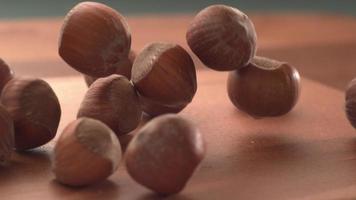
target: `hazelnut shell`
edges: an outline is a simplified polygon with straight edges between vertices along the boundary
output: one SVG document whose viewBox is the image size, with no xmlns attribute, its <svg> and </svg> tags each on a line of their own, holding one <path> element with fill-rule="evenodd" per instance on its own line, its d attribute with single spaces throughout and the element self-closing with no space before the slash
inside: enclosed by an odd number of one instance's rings
<svg viewBox="0 0 356 200">
<path fill-rule="evenodd" d="M 191 102 L 197 90 L 196 72 L 194 62 L 188 53 L 180 46 L 175 44 L 161 43 L 152 43 L 144 48 L 137 57 L 133 65 L 132 72 L 132 81 L 136 89 L 141 97 L 144 110 L 147 114 L 152 115 L 162 114 L 166 113 L 158 110 L 153 112 L 154 108 L 149 108 L 148 105 L 153 102 L 164 107 L 171 107 L 175 108 L 180 107 L 184 107 Z M 146 98 L 151 102 L 145 102 Z"/>
<path fill-rule="evenodd" d="M 5 86 L 13 77 L 13 73 L 9 66 L 0 58 L 0 94 L 1 92 Z"/>
<path fill-rule="evenodd" d="M 156 118 L 147 123 L 135 136 L 130 143 L 125 154 L 125 161 L 128 172 L 134 180 L 143 185 L 160 194 L 172 194 L 180 192 L 185 186 L 197 167 L 204 157 L 205 153 L 205 143 L 198 129 L 188 121 L 176 115 L 168 114 Z"/>
<path fill-rule="evenodd" d="M 126 77 L 119 75 L 112 75 L 105 78 L 101 78 L 97 80 L 91 85 L 86 94 L 78 112 L 77 117 L 87 117 L 99 120 L 106 124 L 119 136 L 130 132 L 137 128 L 141 120 L 142 115 L 142 111 L 138 97 L 132 84 Z"/>
<path fill-rule="evenodd" d="M 255 57 L 251 63 L 246 67 L 229 73 L 227 88 L 229 97 L 233 104 L 240 110 L 256 118 L 281 116 L 289 112 L 295 105 L 299 97 L 300 89 L 300 77 L 298 71 L 292 66 L 287 63 L 261 57 Z"/>
<path fill-rule="evenodd" d="M 114 73 L 122 61 L 128 57 L 131 45 L 131 36 L 129 32 L 129 28 L 123 16 L 113 9 L 101 3 L 89 2 L 82 2 L 75 6 L 67 15 L 64 21 L 60 35 L 59 44 L 59 54 L 71 67 L 84 74 L 96 77 L 106 76 Z"/>
<path fill-rule="evenodd" d="M 12 120 L 10 115 L 5 108 L 1 105 L 0 106 L 0 130 L 1 128 L 0 135 L 0 164 L 2 164 L 8 161 L 9 160 L 14 149 L 14 129 L 13 120 Z"/>
<path fill-rule="evenodd" d="M 84 186 L 96 183 L 106 179 L 109 176 L 115 172 L 121 159 L 122 155 L 120 144 L 117 138 L 110 128 L 101 122 L 97 120 L 86 118 L 81 118 L 69 124 L 64 130 L 58 140 L 54 149 L 54 154 L 52 162 L 52 168 L 57 181 L 66 185 L 73 186 Z"/>
<path fill-rule="evenodd" d="M 40 79 L 16 77 L 7 83 L 1 94 L 1 102 L 9 113 L 14 121 L 15 135 L 15 146 L 17 150 L 25 150 L 35 148 L 45 144 L 55 137 L 60 120 L 61 112 L 60 104 L 56 95 L 48 83 Z"/>
<path fill-rule="evenodd" d="M 190 24 L 186 36 L 187 42 L 191 49 L 206 66 L 212 69 L 220 71 L 231 71 L 246 66 L 254 56 L 256 52 L 256 44 L 257 38 L 254 26 L 251 20 L 242 12 L 235 8 L 223 5 L 212 5 L 200 11 Z"/>
<path fill-rule="evenodd" d="M 349 84 L 346 91 L 345 100 L 345 107 L 346 115 L 349 121 L 354 128 L 356 128 L 356 79 L 353 79 Z"/>
</svg>

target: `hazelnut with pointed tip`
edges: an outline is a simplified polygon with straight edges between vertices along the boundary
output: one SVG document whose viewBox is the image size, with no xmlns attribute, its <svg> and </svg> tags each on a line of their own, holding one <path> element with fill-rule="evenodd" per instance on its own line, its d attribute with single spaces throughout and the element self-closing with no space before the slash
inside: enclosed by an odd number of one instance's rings
<svg viewBox="0 0 356 200">
<path fill-rule="evenodd" d="M 52 162 L 52 167 L 57 181 L 63 184 L 71 186 L 84 186 L 96 183 L 104 180 L 115 172 L 121 159 L 122 155 L 120 144 L 117 138 L 111 129 L 101 122 L 97 120 L 86 118 L 80 118 L 71 123 L 66 127 L 58 140 L 54 149 L 54 154 Z"/>
<path fill-rule="evenodd" d="M 60 104 L 56 95 L 48 83 L 40 79 L 32 78 L 25 78 L 17 77 L 8 82 L 2 92 L 1 98 L 1 102 L 9 113 L 14 122 L 15 136 L 15 146 L 17 150 L 25 150 L 35 148 L 45 144 L 55 137 L 60 120 L 61 112 Z"/>
<path fill-rule="evenodd" d="M 183 118 L 173 114 L 168 114 L 156 118 L 147 123 L 135 136 L 130 143 L 125 154 L 125 161 L 128 172 L 134 180 L 156 192 L 162 194 L 171 194 L 178 193 L 183 190 L 186 184 L 204 157 L 205 153 L 205 144 L 201 134 L 197 128 L 190 122 Z"/>
<path fill-rule="evenodd" d="M 289 112 L 295 105 L 298 99 L 300 92 L 300 77 L 298 71 L 292 66 L 287 63 L 261 57 L 255 57 L 247 67 L 229 73 L 227 88 L 230 99 L 235 106 L 240 110 L 256 118 L 281 116 Z"/>
<path fill-rule="evenodd" d="M 136 57 L 136 53 L 134 51 L 130 51 L 130 53 L 128 59 L 125 59 L 120 62 L 120 64 L 118 64 L 118 67 L 115 73 L 115 74 L 122 75 L 129 79 L 131 79 L 131 72 L 133 63 Z M 86 75 L 84 75 L 84 78 L 86 83 L 88 87 L 96 80 L 101 77 L 94 77 Z"/>
<path fill-rule="evenodd" d="M 257 38 L 254 26 L 251 20 L 242 12 L 235 8 L 223 5 L 212 5 L 199 12 L 190 25 L 186 35 L 187 42 L 191 49 L 206 66 L 212 69 L 220 71 L 231 71 L 246 66 L 254 56 L 256 51 L 256 42 Z"/>
<path fill-rule="evenodd" d="M 106 76 L 114 73 L 123 60 L 127 58 L 131 47 L 131 36 L 129 32 L 129 28 L 123 16 L 115 10 L 101 3 L 89 2 L 82 2 L 75 6 L 67 15 L 63 24 L 59 42 L 59 53 L 65 62 L 78 71 L 84 74 L 96 77 Z"/>
<path fill-rule="evenodd" d="M 119 75 L 112 75 L 105 78 L 100 78 L 93 83 L 88 90 L 82 102 L 77 115 L 78 118 L 83 117 L 87 117 L 99 120 L 109 126 L 118 136 L 132 131 L 137 128 L 141 120 L 142 115 L 142 111 L 137 94 L 131 82 L 126 77 Z"/>
<path fill-rule="evenodd" d="M 13 78 L 13 73 L 9 66 L 0 58 L 0 94 L 7 83 L 8 82 Z"/>
<path fill-rule="evenodd" d="M 144 48 L 137 57 L 133 65 L 132 72 L 132 81 L 139 94 L 141 103 L 143 105 L 143 109 L 148 115 L 155 116 L 172 112 L 178 112 L 185 108 L 192 100 L 197 90 L 196 70 L 192 59 L 188 53 L 179 45 L 166 43 L 152 43 Z"/>
<path fill-rule="evenodd" d="M 14 131 L 13 120 L 12 120 L 10 115 L 5 108 L 1 105 L 0 106 L 0 155 L 0 164 L 6 163 L 9 160 L 14 149 Z"/>
</svg>

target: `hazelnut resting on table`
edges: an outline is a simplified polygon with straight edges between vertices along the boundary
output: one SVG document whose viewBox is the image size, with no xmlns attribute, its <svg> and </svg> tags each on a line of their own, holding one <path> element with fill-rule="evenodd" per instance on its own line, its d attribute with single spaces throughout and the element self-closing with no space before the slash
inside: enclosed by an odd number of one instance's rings
<svg viewBox="0 0 356 200">
<path fill-rule="evenodd" d="M 256 51 L 256 42 L 257 38 L 254 26 L 251 20 L 242 12 L 235 8 L 223 5 L 214 5 L 206 8 L 199 12 L 190 25 L 186 35 L 187 42 L 191 49 L 206 66 L 212 69 L 220 71 L 229 71 L 241 68 L 247 65 L 254 56 Z"/>
<path fill-rule="evenodd" d="M 120 144 L 117 138 L 111 129 L 101 122 L 97 120 L 86 118 L 81 118 L 71 123 L 66 127 L 58 140 L 54 149 L 54 153 L 52 167 L 57 180 L 63 184 L 71 186 L 84 186 L 96 183 L 106 179 L 109 176 L 115 172 L 121 159 L 122 155 Z"/>
<path fill-rule="evenodd" d="M 181 46 L 175 44 L 161 43 L 152 43 L 144 48 L 137 57 L 133 65 L 132 72 L 132 81 L 140 97 L 140 100 L 143 107 L 143 111 L 152 116 L 156 116 L 162 114 L 181 111 L 184 108 L 192 101 L 197 89 L 196 73 L 195 66 L 191 57 Z"/>
<path fill-rule="evenodd" d="M 185 119 L 173 114 L 168 114 L 153 119 L 144 126 L 131 141 L 126 151 L 125 156 L 126 168 L 134 180 L 156 192 L 162 194 L 172 194 L 180 192 L 184 187 L 195 170 L 204 157 L 205 153 L 205 144 L 201 134 L 195 126 Z"/>
<path fill-rule="evenodd" d="M 13 120 L 12 120 L 10 115 L 5 108 L 1 105 L 0 106 L 0 165 L 8 161 L 9 160 L 14 149 L 14 129 Z"/>
<path fill-rule="evenodd" d="M 353 79 L 349 84 L 347 90 L 346 89 L 345 102 L 345 107 L 346 115 L 349 121 L 354 128 L 356 128 L 356 79 Z"/>
<path fill-rule="evenodd" d="M 91 2 L 82 2 L 77 5 L 67 14 L 61 31 L 59 43 L 59 53 L 65 62 L 78 71 L 84 74 L 95 77 L 103 77 L 115 73 L 122 61 L 128 58 L 129 53 L 131 46 L 131 36 L 129 32 L 129 28 L 124 17 L 115 10 L 103 4 Z"/>
<path fill-rule="evenodd" d="M 1 93 L 6 84 L 13 78 L 13 73 L 8 65 L 0 58 L 0 93 Z"/>
<path fill-rule="evenodd" d="M 132 131 L 137 128 L 141 120 L 142 115 L 142 111 L 137 94 L 131 82 L 126 77 L 119 75 L 112 75 L 105 78 L 100 78 L 93 83 L 88 90 L 81 105 L 77 115 L 78 118 L 85 117 L 96 119 L 101 121 L 111 128 L 118 136 Z"/>
<path fill-rule="evenodd" d="M 2 92 L 1 98 L 1 102 L 9 113 L 14 122 L 15 134 L 15 146 L 17 150 L 25 150 L 35 148 L 45 144 L 55 137 L 60 120 L 61 112 L 60 104 L 56 95 L 48 83 L 40 79 L 32 78 L 19 78 L 17 77 L 8 82 Z"/>
<path fill-rule="evenodd" d="M 240 110 L 256 118 L 265 117 L 271 117 L 283 115 L 289 112 L 295 105 L 298 99 L 300 91 L 300 77 L 298 71 L 292 66 L 287 63 L 277 61 L 261 57 L 255 57 L 247 67 L 234 71 L 230 72 L 227 85 L 228 94 L 233 104 Z"/>
</svg>

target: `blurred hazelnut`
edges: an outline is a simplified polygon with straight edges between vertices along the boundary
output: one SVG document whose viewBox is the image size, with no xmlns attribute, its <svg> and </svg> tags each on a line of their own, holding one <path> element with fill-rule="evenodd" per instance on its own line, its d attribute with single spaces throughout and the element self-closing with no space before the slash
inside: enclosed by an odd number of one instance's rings
<svg viewBox="0 0 356 200">
<path fill-rule="evenodd" d="M 220 71 L 231 71 L 246 66 L 254 56 L 256 51 L 256 42 L 257 38 L 254 26 L 251 20 L 242 12 L 235 8 L 223 5 L 212 5 L 199 12 L 190 25 L 187 32 L 186 37 L 188 44 L 192 50 L 206 66 L 212 69 Z"/>
<path fill-rule="evenodd" d="M 48 83 L 40 79 L 30 78 L 14 78 L 8 82 L 2 92 L 1 98 L 1 102 L 7 110 L 14 121 L 15 135 L 15 146 L 17 150 L 25 150 L 38 147 L 45 144 L 55 137 L 60 120 L 61 112 L 60 104 L 56 95 Z"/>
<path fill-rule="evenodd" d="M 60 36 L 59 45 L 59 54 L 71 67 L 84 74 L 96 77 L 106 76 L 114 73 L 123 60 L 127 58 L 131 47 L 131 36 L 129 32 L 129 28 L 123 16 L 113 9 L 103 4 L 91 2 L 82 2 L 73 8 L 68 14 L 65 19 Z"/>
<path fill-rule="evenodd" d="M 197 167 L 204 157 L 205 153 L 205 143 L 198 129 L 188 121 L 176 115 L 168 114 L 156 118 L 147 123 L 137 134 L 130 143 L 126 151 L 125 156 L 126 167 L 132 178 L 141 184 L 160 194 L 172 194 L 180 192 L 185 186 Z"/>
<path fill-rule="evenodd" d="M 2 164 L 8 161 L 9 160 L 14 149 L 14 131 L 13 120 L 12 120 L 10 115 L 5 108 L 1 105 L 0 106 L 0 130 L 1 128 L 0 135 L 0 164 Z"/>
<path fill-rule="evenodd" d="M 97 120 L 86 118 L 81 118 L 71 123 L 66 127 L 58 140 L 54 149 L 54 154 L 52 162 L 53 171 L 56 177 L 56 180 L 63 184 L 71 186 L 84 186 L 96 183 L 102 181 L 115 172 L 121 159 L 122 155 L 120 144 L 117 138 L 110 128 L 101 122 Z"/>
<path fill-rule="evenodd" d="M 231 72 L 228 78 L 227 88 L 230 99 L 235 106 L 240 110 L 256 118 L 263 117 L 271 117 L 283 115 L 289 112 L 295 105 L 298 99 L 300 91 L 300 77 L 298 71 L 292 66 L 287 63 L 260 57 L 255 57 L 251 63 L 247 67 Z"/>
<path fill-rule="evenodd" d="M 132 84 L 126 77 L 119 75 L 112 75 L 105 78 L 101 78 L 97 80 L 92 84 L 87 92 L 81 105 L 77 116 L 78 118 L 83 117 L 87 117 L 99 120 L 109 126 L 118 136 L 129 132 L 137 128 L 141 120 L 142 112 L 138 97 Z"/>
<path fill-rule="evenodd" d="M 345 102 L 345 107 L 346 115 L 349 121 L 354 128 L 356 128 L 356 79 L 353 79 L 349 84 L 347 90 L 346 89 Z"/>
<path fill-rule="evenodd" d="M 7 83 L 9 81 L 13 78 L 13 73 L 8 65 L 0 58 L 0 94 Z"/>
<path fill-rule="evenodd" d="M 133 63 L 136 57 L 136 53 L 134 51 L 130 51 L 130 53 L 128 59 L 123 59 L 118 66 L 117 70 L 116 70 L 115 74 L 122 75 L 129 79 L 131 79 L 131 72 Z M 88 87 L 96 80 L 98 79 L 98 77 L 94 77 L 86 75 L 84 75 L 84 78 L 86 83 Z"/>
<path fill-rule="evenodd" d="M 140 54 L 137 57 L 133 65 L 132 72 L 132 81 L 139 94 L 141 103 L 143 106 L 143 110 L 149 115 L 154 116 L 167 113 L 168 112 L 179 112 L 191 102 L 197 90 L 197 84 L 195 66 L 189 54 L 179 45 L 163 43 L 152 43 L 144 48 Z"/>
</svg>

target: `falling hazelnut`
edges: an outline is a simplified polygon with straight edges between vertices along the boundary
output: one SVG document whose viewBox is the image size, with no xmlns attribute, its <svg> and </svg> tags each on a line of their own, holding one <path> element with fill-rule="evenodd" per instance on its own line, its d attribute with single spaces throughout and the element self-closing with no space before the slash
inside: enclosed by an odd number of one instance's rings
<svg viewBox="0 0 356 200">
<path fill-rule="evenodd" d="M 345 107 L 346 115 L 349 121 L 354 128 L 356 128 L 356 79 L 353 79 L 349 84 L 347 90 L 346 89 L 345 102 Z"/>
<path fill-rule="evenodd" d="M 14 121 L 15 137 L 15 148 L 18 150 L 25 150 L 35 148 L 43 145 L 53 139 L 56 134 L 60 119 L 61 113 L 60 105 L 56 95 L 48 83 L 40 79 L 30 78 L 21 78 L 17 77 L 8 82 L 2 92 L 1 98 L 1 102 L 7 110 Z"/>
<path fill-rule="evenodd" d="M 139 94 L 141 103 L 143 105 L 143 109 L 148 115 L 155 116 L 171 112 L 179 112 L 191 102 L 197 90 L 197 83 L 195 66 L 191 57 L 181 46 L 175 44 L 161 43 L 152 43 L 144 48 L 140 54 L 137 57 L 133 65 L 132 72 L 132 81 Z"/>
<path fill-rule="evenodd" d="M 186 35 L 187 42 L 191 49 L 206 66 L 215 70 L 222 71 L 231 71 L 246 66 L 254 56 L 256 51 L 256 42 L 257 38 L 254 26 L 251 20 L 241 11 L 235 8 L 223 5 L 212 5 L 199 12 L 190 25 Z"/>
<path fill-rule="evenodd" d="M 0 94 L 6 84 L 13 78 L 13 73 L 8 65 L 0 58 Z"/>
<path fill-rule="evenodd" d="M 0 155 L 0 164 L 2 164 L 8 161 L 9 160 L 14 149 L 14 131 L 13 120 L 12 120 L 10 115 L 5 108 L 1 105 L 0 106 Z"/>
<path fill-rule="evenodd" d="M 63 184 L 71 186 L 84 186 L 96 183 L 104 180 L 115 172 L 121 159 L 122 155 L 120 144 L 117 138 L 111 129 L 101 122 L 97 120 L 86 118 L 81 118 L 71 123 L 66 127 L 56 143 L 54 150 L 54 155 L 52 161 L 52 168 L 56 178 L 56 180 Z"/>
<path fill-rule="evenodd" d="M 142 111 L 138 97 L 132 84 L 126 77 L 119 75 L 112 75 L 105 78 L 100 78 L 92 84 L 86 94 L 82 103 L 81 104 L 77 117 L 87 117 L 99 120 L 101 121 L 111 128 L 118 136 L 129 132 L 137 128 L 141 120 L 142 115 Z"/>
<path fill-rule="evenodd" d="M 228 79 L 227 88 L 230 99 L 235 106 L 240 110 L 256 118 L 265 117 L 271 117 L 283 115 L 289 112 L 295 105 L 298 99 L 300 91 L 300 77 L 298 71 L 292 66 L 287 63 L 260 57 L 255 57 L 247 67 L 234 71 L 230 72 Z"/>
<path fill-rule="evenodd" d="M 143 185 L 160 194 L 170 194 L 179 193 L 185 186 L 197 167 L 204 157 L 205 153 L 205 143 L 198 129 L 190 122 L 183 118 L 173 114 L 168 114 L 156 118 L 147 123 L 135 136 L 130 143 L 125 154 L 125 161 L 128 172 L 134 180 Z"/>
<path fill-rule="evenodd" d="M 81 73 L 95 77 L 103 77 L 115 73 L 115 72 L 122 61 L 128 57 L 131 45 L 131 36 L 129 32 L 129 28 L 123 16 L 113 9 L 101 3 L 87 2 L 82 2 L 77 5 L 67 14 L 61 31 L 59 43 L 59 54 L 69 65 Z"/>
<path fill-rule="evenodd" d="M 130 53 L 128 59 L 123 59 L 118 66 L 117 70 L 116 70 L 115 74 L 122 75 L 129 79 L 131 79 L 131 72 L 133 63 L 136 57 L 136 53 L 134 51 L 130 51 Z M 96 80 L 101 77 L 94 77 L 86 75 L 84 75 L 84 78 L 86 83 L 88 87 Z"/>
</svg>

